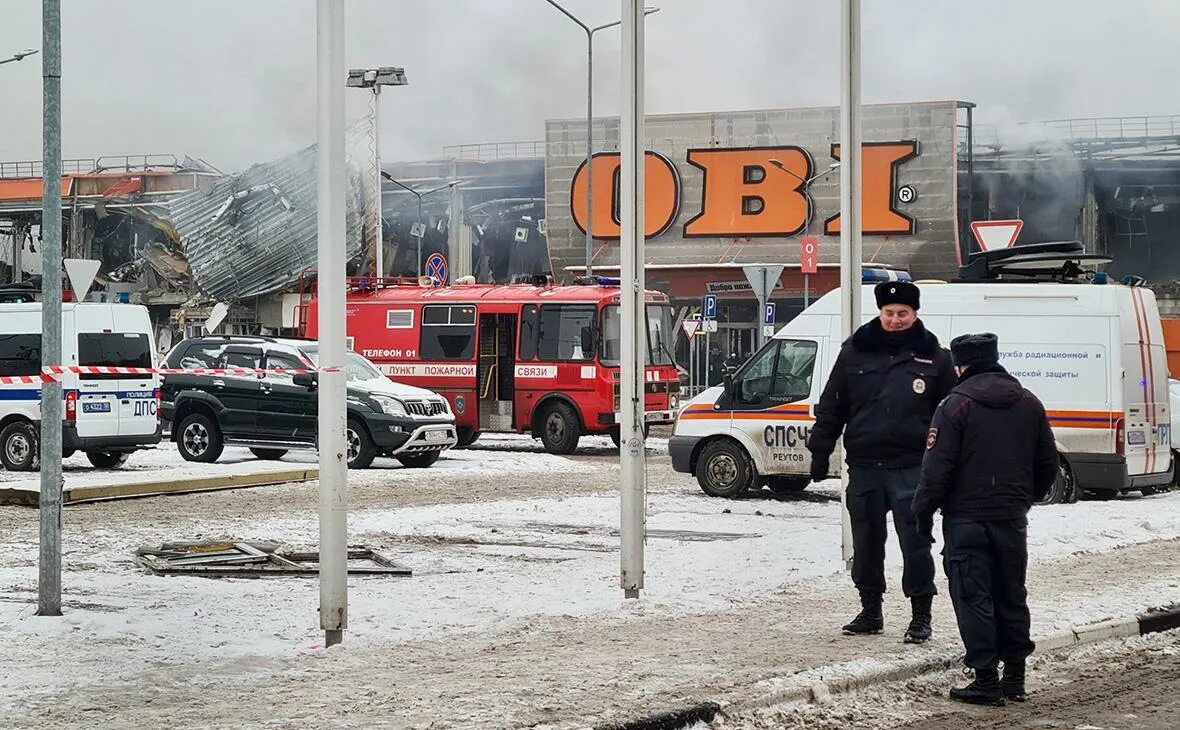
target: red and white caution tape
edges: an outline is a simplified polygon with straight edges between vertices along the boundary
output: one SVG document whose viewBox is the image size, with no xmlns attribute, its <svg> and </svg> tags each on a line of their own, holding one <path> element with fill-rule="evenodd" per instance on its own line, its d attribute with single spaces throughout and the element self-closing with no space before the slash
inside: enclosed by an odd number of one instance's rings
<svg viewBox="0 0 1180 730">
<path fill-rule="evenodd" d="M 164 368 L 135 368 L 104 366 L 53 366 L 42 368 L 41 375 L 25 376 L 0 376 L 0 385 L 30 385 L 58 381 L 66 374 L 117 375 L 139 376 L 146 375 L 221 375 L 248 376 L 312 374 L 323 372 L 338 372 L 344 369 L 337 367 L 310 369 L 263 369 L 241 368 L 200 368 L 186 369 Z"/>
</svg>

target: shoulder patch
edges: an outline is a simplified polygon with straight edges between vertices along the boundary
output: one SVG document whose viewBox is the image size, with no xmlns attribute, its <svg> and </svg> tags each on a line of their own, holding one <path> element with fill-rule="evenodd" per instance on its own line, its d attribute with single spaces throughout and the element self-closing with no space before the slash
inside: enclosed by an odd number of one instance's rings
<svg viewBox="0 0 1180 730">
<path fill-rule="evenodd" d="M 935 427 L 929 428 L 929 430 L 926 442 L 926 447 L 928 451 L 934 448 L 937 442 L 939 429 Z"/>
</svg>

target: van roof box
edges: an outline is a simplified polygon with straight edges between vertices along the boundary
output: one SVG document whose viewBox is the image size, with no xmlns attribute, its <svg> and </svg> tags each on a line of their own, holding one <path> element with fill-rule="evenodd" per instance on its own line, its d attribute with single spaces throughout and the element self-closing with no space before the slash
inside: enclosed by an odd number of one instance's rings
<svg viewBox="0 0 1180 730">
<path fill-rule="evenodd" d="M 1083 267 L 1108 263 L 1113 259 L 1102 255 L 1086 254 L 1084 246 L 1080 241 L 1062 241 L 1018 245 L 1009 248 L 977 252 L 970 255 L 967 264 L 959 268 L 959 281 L 984 281 L 1005 277 L 1021 277 L 1057 281 L 1078 279 L 1085 271 Z"/>
</svg>

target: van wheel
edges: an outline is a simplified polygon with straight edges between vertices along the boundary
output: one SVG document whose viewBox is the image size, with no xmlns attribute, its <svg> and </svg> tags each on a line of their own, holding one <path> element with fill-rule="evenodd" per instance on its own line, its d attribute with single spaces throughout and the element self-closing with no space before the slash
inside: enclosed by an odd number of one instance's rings
<svg viewBox="0 0 1180 730">
<path fill-rule="evenodd" d="M 576 414 L 570 406 L 562 402 L 557 402 L 545 408 L 537 422 L 540 427 L 540 437 L 546 451 L 552 454 L 564 455 L 573 453 L 577 448 L 580 437 L 580 428 L 578 419 Z"/>
<path fill-rule="evenodd" d="M 1080 497 L 1080 491 L 1077 487 L 1075 478 L 1072 469 L 1064 456 L 1059 454 L 1058 459 L 1058 474 L 1046 497 L 1038 503 L 1042 505 L 1053 504 L 1069 504 L 1076 503 Z"/>
<path fill-rule="evenodd" d="M 289 452 L 284 449 L 260 448 L 250 448 L 251 453 L 260 460 L 275 461 L 279 460 Z"/>
<path fill-rule="evenodd" d="M 442 456 L 440 451 L 417 454 L 412 454 L 402 455 L 395 457 L 403 466 L 410 468 L 426 468 L 432 466 Z"/>
<path fill-rule="evenodd" d="M 207 463 L 216 462 L 224 448 L 224 442 L 218 426 L 208 417 L 199 413 L 194 413 L 185 417 L 178 428 L 176 441 L 178 450 L 185 461 Z"/>
<path fill-rule="evenodd" d="M 377 450 L 367 429 L 359 420 L 350 418 L 347 425 L 346 436 L 347 469 L 365 469 L 369 467 L 377 456 Z"/>
<path fill-rule="evenodd" d="M 112 469 L 122 466 L 129 459 L 129 454 L 125 452 L 87 451 L 86 455 L 91 464 L 95 467 L 101 469 Z"/>
<path fill-rule="evenodd" d="M 39 467 L 39 438 L 37 430 L 30 422 L 19 421 L 10 424 L 0 432 L 0 462 L 8 471 L 36 471 Z"/>
<path fill-rule="evenodd" d="M 736 498 L 754 485 L 754 469 L 747 454 L 737 443 L 725 439 L 707 443 L 697 461 L 696 474 L 700 487 L 709 496 L 725 498 Z"/>
<path fill-rule="evenodd" d="M 796 493 L 804 491 L 811 482 L 810 478 L 792 477 L 773 476 L 768 478 L 768 484 L 772 492 L 776 494 L 787 494 Z"/>
</svg>

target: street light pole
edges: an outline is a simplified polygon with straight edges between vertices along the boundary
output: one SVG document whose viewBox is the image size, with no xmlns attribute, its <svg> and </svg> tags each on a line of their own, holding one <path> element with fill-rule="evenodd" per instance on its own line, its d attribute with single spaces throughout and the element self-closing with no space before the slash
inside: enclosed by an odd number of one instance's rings
<svg viewBox="0 0 1180 730">
<path fill-rule="evenodd" d="M 376 216 L 375 230 L 374 275 L 376 279 L 384 276 L 384 253 L 381 178 L 380 130 L 379 115 L 381 87 L 386 86 L 403 86 L 409 84 L 402 67 L 380 67 L 375 69 L 349 69 L 346 87 L 359 88 L 369 88 L 373 95 L 373 142 L 375 174 L 375 200 L 373 204 Z"/>
<path fill-rule="evenodd" d="M 419 232 L 417 239 L 417 265 L 416 276 L 422 276 L 422 241 L 424 233 L 422 226 L 422 206 L 423 198 L 437 192 L 461 185 L 464 181 L 452 181 L 428 191 L 420 192 L 400 182 L 387 173 L 382 171 L 380 176 L 411 193 L 417 197 L 417 216 L 416 221 Z"/>
<path fill-rule="evenodd" d="M 585 276 L 592 276 L 593 240 L 593 222 L 592 218 L 593 192 L 593 35 L 599 31 L 618 26 L 624 21 L 619 20 L 593 27 L 586 24 L 554 0 L 545 0 L 551 5 L 580 27 L 586 35 L 587 43 L 586 161 L 587 171 L 585 246 Z M 646 16 L 659 11 L 658 7 L 644 8 L 643 15 Z"/>
</svg>

